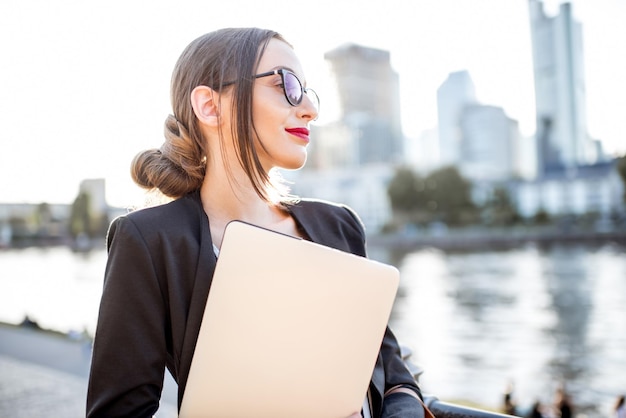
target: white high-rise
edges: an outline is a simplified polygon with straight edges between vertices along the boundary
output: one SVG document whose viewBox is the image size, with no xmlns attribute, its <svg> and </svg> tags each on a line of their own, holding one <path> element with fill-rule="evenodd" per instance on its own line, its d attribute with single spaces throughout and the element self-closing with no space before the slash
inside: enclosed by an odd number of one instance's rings
<svg viewBox="0 0 626 418">
<path fill-rule="evenodd" d="M 462 158 L 459 166 L 462 173 L 465 177 L 473 181 L 505 181 L 519 174 L 516 149 L 519 142 L 519 130 L 517 121 L 507 116 L 501 107 L 477 104 L 465 106 L 459 125 L 462 134 L 461 151 Z"/>
<path fill-rule="evenodd" d="M 461 158 L 461 146 L 462 134 L 460 130 L 460 122 L 463 111 L 466 106 L 476 103 L 475 88 L 468 71 L 457 71 L 449 74 L 448 78 L 441 84 L 437 91 L 438 122 L 439 138 L 439 163 L 441 166 L 452 165 L 459 165 Z"/>
<path fill-rule="evenodd" d="M 571 3 L 560 4 L 558 16 L 548 17 L 545 13 L 542 0 L 529 0 L 536 102 L 536 133 L 538 145 L 538 162 L 540 175 L 555 170 L 572 170 L 579 166 L 595 162 L 597 156 L 588 134 L 586 118 L 586 98 L 583 62 L 582 25 L 573 19 Z"/>
</svg>

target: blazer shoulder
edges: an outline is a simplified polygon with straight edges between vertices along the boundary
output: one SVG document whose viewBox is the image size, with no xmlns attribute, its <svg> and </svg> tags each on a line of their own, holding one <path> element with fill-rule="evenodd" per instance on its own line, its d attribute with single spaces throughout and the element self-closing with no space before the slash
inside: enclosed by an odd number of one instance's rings
<svg viewBox="0 0 626 418">
<path fill-rule="evenodd" d="M 288 208 L 292 214 L 308 234 L 313 241 L 335 248 L 361 255 L 365 255 L 365 229 L 363 224 L 355 211 L 347 205 L 318 199 L 302 199 Z"/>
<path fill-rule="evenodd" d="M 128 213 L 119 216 L 112 221 L 109 227 L 107 238 L 107 243 L 109 243 L 116 230 L 127 228 L 134 230 L 146 238 L 164 235 L 197 234 L 200 230 L 201 223 L 206 216 L 200 203 L 192 196 L 188 195 L 164 204 L 138 209 Z"/>
<path fill-rule="evenodd" d="M 139 227 L 157 227 L 180 226 L 185 223 L 203 213 L 200 202 L 191 195 L 188 195 L 164 204 L 138 209 L 120 216 L 120 218 L 126 218 L 135 224 Z"/>
<path fill-rule="evenodd" d="M 302 213 L 318 216 L 322 216 L 326 221 L 331 220 L 342 223 L 350 224 L 357 229 L 364 231 L 364 227 L 363 223 L 355 210 L 348 205 L 320 199 L 304 198 L 294 205 L 294 210 L 304 212 Z"/>
</svg>

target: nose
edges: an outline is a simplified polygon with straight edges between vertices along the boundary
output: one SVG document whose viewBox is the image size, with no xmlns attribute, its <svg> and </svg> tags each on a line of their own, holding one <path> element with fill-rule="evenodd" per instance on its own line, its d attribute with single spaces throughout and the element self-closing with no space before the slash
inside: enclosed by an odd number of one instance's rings
<svg viewBox="0 0 626 418">
<path fill-rule="evenodd" d="M 315 104 L 312 98 L 307 94 L 303 94 L 303 97 L 301 102 L 297 107 L 298 112 L 298 116 L 305 119 L 313 121 L 317 119 L 319 115 L 319 110 Z"/>
</svg>

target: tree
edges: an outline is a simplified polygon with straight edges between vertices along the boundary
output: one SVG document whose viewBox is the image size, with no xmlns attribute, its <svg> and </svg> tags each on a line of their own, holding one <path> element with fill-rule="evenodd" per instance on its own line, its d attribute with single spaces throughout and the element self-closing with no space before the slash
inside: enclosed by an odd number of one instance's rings
<svg viewBox="0 0 626 418">
<path fill-rule="evenodd" d="M 418 182 L 418 176 L 410 169 L 406 167 L 400 167 L 395 173 L 388 186 L 387 193 L 389 197 L 391 205 L 393 211 L 399 213 L 407 213 L 416 210 L 418 206 L 417 195 L 418 191 L 416 186 Z"/>
<path fill-rule="evenodd" d="M 502 187 L 495 188 L 491 197 L 485 206 L 483 210 L 484 221 L 489 224 L 494 225 L 506 226 L 511 225 L 518 221 L 520 217 L 515 208 L 511 200 L 509 193 L 506 188 Z"/>
<path fill-rule="evenodd" d="M 462 178 L 457 169 L 453 167 L 442 168 L 433 172 L 424 179 L 410 169 L 405 166 L 397 170 L 388 187 L 388 195 L 395 215 L 417 224 L 427 224 L 437 220 L 453 225 L 465 224 L 476 220 L 477 212 L 470 196 L 471 186 L 468 181 Z"/>
<path fill-rule="evenodd" d="M 81 192 L 74 201 L 71 208 L 69 228 L 70 226 L 70 233 L 73 238 L 83 235 L 90 237 L 92 236 L 91 226 L 90 197 L 87 193 Z"/>
<path fill-rule="evenodd" d="M 477 213 L 476 208 L 471 199 L 471 186 L 469 182 L 461 176 L 457 168 L 451 166 L 442 168 L 431 173 L 425 180 L 425 202 L 424 209 L 430 212 L 438 219 L 450 225 L 457 225 L 470 223 L 476 221 Z"/>
<path fill-rule="evenodd" d="M 35 214 L 35 221 L 40 235 L 45 235 L 49 234 L 50 226 L 53 217 L 51 208 L 49 204 L 45 202 L 38 204 Z"/>
<path fill-rule="evenodd" d="M 540 225 L 544 225 L 549 223 L 551 219 L 550 220 L 550 216 L 545 209 L 542 208 L 535 214 L 533 219 L 535 224 Z"/>
</svg>

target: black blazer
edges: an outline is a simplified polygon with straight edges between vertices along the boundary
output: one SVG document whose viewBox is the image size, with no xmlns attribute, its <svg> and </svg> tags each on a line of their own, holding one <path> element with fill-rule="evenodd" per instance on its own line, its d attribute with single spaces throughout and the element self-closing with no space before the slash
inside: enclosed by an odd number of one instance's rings
<svg viewBox="0 0 626 418">
<path fill-rule="evenodd" d="M 216 261 L 207 217 L 202 207 L 199 194 L 195 192 L 167 204 L 139 210 L 115 219 L 111 224 L 107 238 L 108 258 L 93 352 L 87 400 L 87 417 L 151 417 L 158 408 L 166 366 L 178 384 L 178 407 L 184 392 Z M 366 256 L 364 231 L 360 221 L 348 207 L 318 201 L 304 200 L 288 208 L 300 229 L 314 242 L 362 256 Z M 370 385 L 374 418 L 381 415 L 383 394 L 392 387 L 399 385 L 411 388 L 421 396 L 418 386 L 401 359 L 398 344 L 391 331 L 387 329 Z"/>
</svg>

